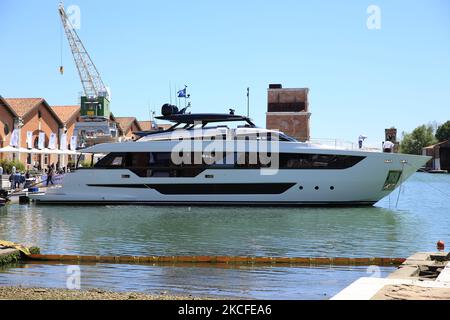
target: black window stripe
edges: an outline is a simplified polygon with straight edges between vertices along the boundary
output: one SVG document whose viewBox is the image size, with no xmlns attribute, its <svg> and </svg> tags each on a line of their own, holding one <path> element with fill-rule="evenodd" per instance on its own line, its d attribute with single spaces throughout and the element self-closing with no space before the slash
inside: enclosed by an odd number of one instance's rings
<svg viewBox="0 0 450 320">
<path fill-rule="evenodd" d="M 147 188 L 154 189 L 162 194 L 171 195 L 176 195 L 215 194 L 281 194 L 296 184 L 294 183 L 234 183 L 232 184 L 88 184 L 88 186 L 93 187 L 125 188 L 140 188 L 138 189 Z"/>
</svg>

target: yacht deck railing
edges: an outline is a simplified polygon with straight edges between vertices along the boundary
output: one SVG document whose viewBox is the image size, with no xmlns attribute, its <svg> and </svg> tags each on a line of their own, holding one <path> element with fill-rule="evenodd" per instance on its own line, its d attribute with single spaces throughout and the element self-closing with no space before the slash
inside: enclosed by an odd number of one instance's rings
<svg viewBox="0 0 450 320">
<path fill-rule="evenodd" d="M 324 147 L 345 150 L 355 150 L 368 151 L 379 152 L 383 150 L 379 147 L 375 147 L 375 146 L 363 143 L 363 146 L 360 150 L 358 143 L 356 142 L 352 142 L 339 139 L 325 138 L 312 138 L 306 143 L 309 143 L 313 145 L 318 145 Z"/>
</svg>

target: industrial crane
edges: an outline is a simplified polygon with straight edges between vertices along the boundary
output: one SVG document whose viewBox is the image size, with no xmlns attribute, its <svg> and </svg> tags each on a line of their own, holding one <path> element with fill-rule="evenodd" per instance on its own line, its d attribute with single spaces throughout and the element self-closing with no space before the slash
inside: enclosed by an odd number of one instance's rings
<svg viewBox="0 0 450 320">
<path fill-rule="evenodd" d="M 95 65 L 89 55 L 68 17 L 64 8 L 63 3 L 59 3 L 58 10 L 61 20 L 78 72 L 83 87 L 84 93 L 81 97 L 80 105 L 81 107 L 81 117 L 83 121 L 76 124 L 75 129 L 80 138 L 79 145 L 89 146 L 101 142 L 105 142 L 117 139 L 118 134 L 116 124 L 110 121 L 110 95 Z M 60 68 L 61 75 L 63 72 L 63 65 Z"/>
</svg>

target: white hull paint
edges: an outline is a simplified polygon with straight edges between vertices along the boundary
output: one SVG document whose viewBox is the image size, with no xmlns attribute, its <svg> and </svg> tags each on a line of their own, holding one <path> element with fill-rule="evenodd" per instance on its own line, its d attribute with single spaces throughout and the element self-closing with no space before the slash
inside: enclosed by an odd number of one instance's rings
<svg viewBox="0 0 450 320">
<path fill-rule="evenodd" d="M 382 190 L 390 170 L 402 171 L 401 177 L 395 187 L 397 187 L 427 162 L 430 157 L 390 153 L 304 148 L 290 148 L 291 152 L 314 153 L 327 153 L 366 156 L 363 160 L 352 167 L 345 169 L 283 169 L 272 175 L 261 175 L 260 169 L 207 169 L 195 177 L 140 177 L 127 169 L 81 169 L 66 175 L 62 187 L 50 189 L 45 195 L 31 196 L 35 201 L 42 203 L 113 204 L 113 203 L 124 204 L 209 205 L 372 205 L 394 190 Z M 195 194 L 196 185 L 213 184 L 245 184 L 269 184 L 291 184 L 282 193 L 253 194 L 248 190 L 241 194 Z M 157 191 L 153 186 L 158 185 L 179 186 L 189 184 L 189 190 L 185 190 L 180 194 L 169 194 Z M 134 141 L 132 147 L 141 144 Z M 122 187 L 117 185 L 127 185 Z"/>
</svg>

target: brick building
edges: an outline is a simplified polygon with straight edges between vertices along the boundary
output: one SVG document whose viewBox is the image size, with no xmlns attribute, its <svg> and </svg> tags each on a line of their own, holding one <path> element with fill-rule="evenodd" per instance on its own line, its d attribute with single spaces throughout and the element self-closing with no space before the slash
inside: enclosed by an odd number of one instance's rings
<svg viewBox="0 0 450 320">
<path fill-rule="evenodd" d="M 154 122 L 152 121 L 139 121 L 139 124 L 143 132 L 144 131 L 150 131 L 154 130 Z"/>
<path fill-rule="evenodd" d="M 301 141 L 306 141 L 310 139 L 310 127 L 309 123 L 311 114 L 309 111 L 309 105 L 308 98 L 309 88 L 284 88 L 279 84 L 270 84 L 268 91 L 268 107 L 266 115 L 266 128 L 269 129 L 279 130 Z"/>
<path fill-rule="evenodd" d="M 11 134 L 15 126 L 15 122 L 18 121 L 18 116 L 5 100 L 0 95 L 0 148 L 8 146 L 11 136 Z M 2 159 L 2 154 L 0 154 L 0 159 Z"/>
<path fill-rule="evenodd" d="M 78 105 L 68 105 L 66 106 L 51 106 L 51 107 L 62 122 L 63 124 L 63 132 L 69 137 L 73 135 L 75 127 L 75 124 L 80 121 L 80 106 Z"/>
<path fill-rule="evenodd" d="M 18 130 L 18 148 L 30 149 L 29 141 L 31 144 L 31 148 L 44 149 L 49 146 L 50 138 L 53 134 L 56 149 L 59 145 L 59 141 L 60 129 L 63 128 L 63 123 L 48 104 L 43 98 L 4 98 L 9 107 L 14 111 L 16 115 L 14 129 Z M 20 152 L 18 160 L 30 166 L 38 162 L 42 167 L 59 161 L 59 155 L 46 153 L 26 153 Z M 44 148 L 39 148 L 39 139 L 40 133 L 43 133 Z M 13 160 L 16 156 L 13 152 L 12 156 Z M 30 141 L 27 133 L 30 133 Z"/>
<path fill-rule="evenodd" d="M 65 142 L 68 150 L 71 150 L 71 146 L 70 144 L 71 138 L 74 134 L 75 124 L 80 121 L 80 113 L 81 109 L 79 105 L 66 105 L 64 106 L 51 106 L 51 107 L 62 122 L 63 126 L 60 132 L 60 138 L 61 140 L 64 136 L 66 140 Z M 72 163 L 76 162 L 74 155 L 63 155 L 59 158 L 61 167 L 65 167 L 68 163 Z"/>
<path fill-rule="evenodd" d="M 427 156 L 431 156 L 432 158 L 426 165 L 426 170 L 434 170 L 439 171 L 444 170 L 450 173 L 450 139 L 424 148 L 422 150 L 422 155 Z"/>
<path fill-rule="evenodd" d="M 42 98 L 4 98 L 0 95 L 0 150 L 0 159 L 18 160 L 26 165 L 27 170 L 38 164 L 42 169 L 51 164 L 57 164 L 61 167 L 67 166 L 68 162 L 73 161 L 74 153 L 71 149 L 70 143 L 77 122 L 82 121 L 80 113 L 80 105 L 51 106 Z M 172 125 L 166 124 L 156 126 L 150 121 L 139 121 L 134 117 L 115 117 L 111 112 L 110 119 L 117 127 L 119 135 L 119 141 L 133 140 L 137 138 L 133 132 L 142 131 L 160 130 Z"/>
<path fill-rule="evenodd" d="M 134 140 L 138 137 L 136 136 L 135 136 L 133 132 L 139 131 L 143 131 L 139 123 L 135 117 L 115 117 L 115 120 L 118 125 L 119 130 L 120 132 L 120 136 L 123 138 L 120 140 Z"/>
<path fill-rule="evenodd" d="M 153 121 L 139 121 L 139 123 L 142 129 L 142 131 L 150 131 L 161 130 L 165 130 L 171 127 L 173 125 L 171 124 L 159 124 Z"/>
</svg>

